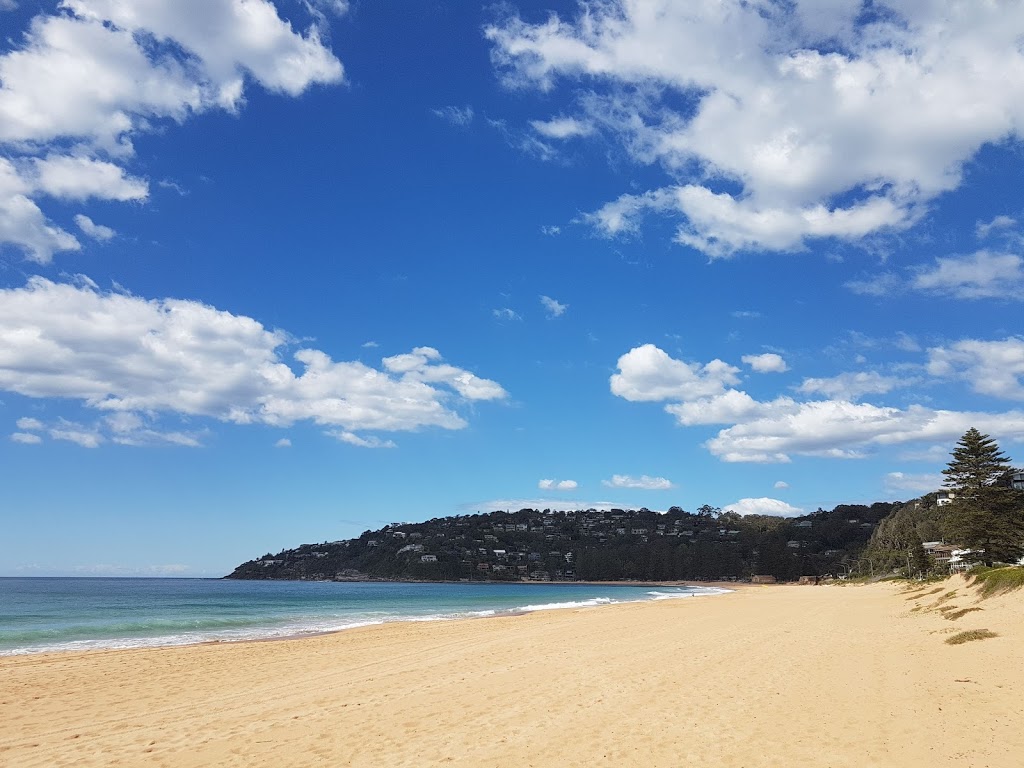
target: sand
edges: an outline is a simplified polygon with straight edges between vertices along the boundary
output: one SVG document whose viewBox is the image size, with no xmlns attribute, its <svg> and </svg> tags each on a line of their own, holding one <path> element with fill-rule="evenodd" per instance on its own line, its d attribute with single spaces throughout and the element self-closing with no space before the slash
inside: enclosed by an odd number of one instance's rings
<svg viewBox="0 0 1024 768">
<path fill-rule="evenodd" d="M 749 587 L 721 596 L 538 613 L 502 618 L 367 627 L 325 636 L 284 641 L 0 658 L 0 764 L 6 768 L 70 766 L 560 766 L 858 766 L 964 766 L 1012 768 L 1024 765 L 1024 607 L 1024 592 L 980 601 L 959 581 L 908 593 L 893 585 Z M 999 636 L 955 646 L 943 642 L 955 632 L 983 627 Z M 951 621 L 937 610 L 949 606 L 982 608 Z"/>
</svg>

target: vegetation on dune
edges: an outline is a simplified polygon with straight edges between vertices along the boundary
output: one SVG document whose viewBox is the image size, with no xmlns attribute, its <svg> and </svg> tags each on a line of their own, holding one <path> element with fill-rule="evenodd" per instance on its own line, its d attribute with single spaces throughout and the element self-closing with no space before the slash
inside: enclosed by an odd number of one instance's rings
<svg viewBox="0 0 1024 768">
<path fill-rule="evenodd" d="M 971 585 L 976 587 L 983 598 L 1004 592 L 1015 590 L 1024 587 L 1024 567 L 1018 566 L 1011 566 L 998 568 L 978 568 L 971 571 L 969 577 Z"/>
<path fill-rule="evenodd" d="M 987 629 L 978 629 L 961 632 L 951 636 L 945 640 L 946 644 L 957 645 L 972 641 L 981 640 L 998 636 L 997 634 Z"/>
</svg>

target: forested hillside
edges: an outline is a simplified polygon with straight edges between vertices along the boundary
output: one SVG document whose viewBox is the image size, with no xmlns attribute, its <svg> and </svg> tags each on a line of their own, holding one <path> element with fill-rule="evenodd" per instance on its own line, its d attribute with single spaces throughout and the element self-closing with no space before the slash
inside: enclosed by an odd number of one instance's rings
<svg viewBox="0 0 1024 768">
<path fill-rule="evenodd" d="M 664 514 L 645 509 L 564 511 L 526 509 L 433 519 L 422 523 L 396 523 L 349 540 L 309 544 L 265 556 L 242 564 L 227 578 L 258 579 L 339 580 L 372 578 L 430 580 L 657 580 L 745 578 L 760 573 L 786 581 L 804 575 L 844 574 L 853 568 L 879 522 L 900 506 L 899 502 L 868 505 L 845 505 L 793 519 L 751 515 L 744 517 L 705 506 L 693 514 L 674 506 Z"/>
</svg>

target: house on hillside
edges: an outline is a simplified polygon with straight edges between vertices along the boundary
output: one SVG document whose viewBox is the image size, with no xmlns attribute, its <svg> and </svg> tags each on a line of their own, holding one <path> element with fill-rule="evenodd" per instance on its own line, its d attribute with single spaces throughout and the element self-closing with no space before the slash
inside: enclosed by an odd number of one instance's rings
<svg viewBox="0 0 1024 768">
<path fill-rule="evenodd" d="M 1011 487 L 1015 490 L 1024 490 L 1024 471 L 1016 471 L 1011 476 Z"/>
<path fill-rule="evenodd" d="M 939 491 L 936 496 L 936 506 L 945 506 L 951 504 L 955 498 L 955 493 L 951 491 Z"/>
</svg>

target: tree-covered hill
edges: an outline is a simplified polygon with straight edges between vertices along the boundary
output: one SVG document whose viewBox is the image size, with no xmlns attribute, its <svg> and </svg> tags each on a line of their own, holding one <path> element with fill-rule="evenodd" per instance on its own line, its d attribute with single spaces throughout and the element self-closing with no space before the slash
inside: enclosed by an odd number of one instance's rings
<svg viewBox="0 0 1024 768">
<path fill-rule="evenodd" d="M 673 506 L 666 514 L 643 509 L 561 511 L 526 509 L 432 519 L 421 523 L 396 523 L 349 540 L 310 544 L 264 556 L 238 566 L 227 578 L 244 579 L 342 580 L 373 579 L 504 581 L 521 580 L 661 580 L 745 578 L 758 573 L 789 581 L 803 575 L 843 574 L 854 566 L 879 523 L 901 505 L 895 502 L 866 505 L 845 505 L 793 519 L 751 515 L 744 517 L 705 506 L 693 514 Z"/>
</svg>

